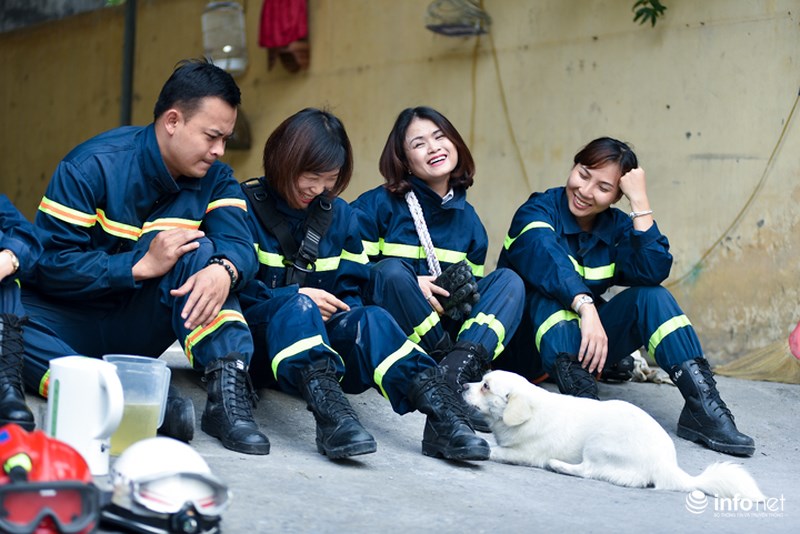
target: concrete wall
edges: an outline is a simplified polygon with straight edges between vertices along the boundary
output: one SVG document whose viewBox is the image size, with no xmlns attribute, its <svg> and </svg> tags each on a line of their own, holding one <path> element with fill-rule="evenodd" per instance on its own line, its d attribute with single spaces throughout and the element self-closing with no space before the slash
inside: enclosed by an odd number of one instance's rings
<svg viewBox="0 0 800 534">
<path fill-rule="evenodd" d="M 449 117 L 469 142 L 479 170 L 470 198 L 483 218 L 491 239 L 489 267 L 493 266 L 514 209 L 532 192 L 564 183 L 574 152 L 595 136 L 610 135 L 632 142 L 647 173 L 651 201 L 660 228 L 670 237 L 675 261 L 669 285 L 697 328 L 711 360 L 724 362 L 785 337 L 800 317 L 798 301 L 800 168 L 797 159 L 800 131 L 795 111 L 800 83 L 800 6 L 792 0 L 666 0 L 667 15 L 653 28 L 632 23 L 631 0 L 486 0 L 482 3 L 494 20 L 489 36 L 457 38 L 436 35 L 423 27 L 428 0 L 309 0 L 311 64 L 309 71 L 291 75 L 279 64 L 268 72 L 265 51 L 256 45 L 261 2 L 245 0 L 250 67 L 238 81 L 243 91 L 243 109 L 252 127 L 253 149 L 228 152 L 225 157 L 241 179 L 260 175 L 261 147 L 269 132 L 286 116 L 305 106 L 326 106 L 342 118 L 350 133 L 356 156 L 355 177 L 345 199 L 381 183 L 376 163 L 393 120 L 404 106 L 432 105 Z M 108 8 L 0 36 L 2 145 L 7 150 L 0 162 L 0 184 L 31 217 L 55 164 L 75 143 L 118 124 L 124 7 Z M 139 0 L 133 123 L 149 123 L 158 91 L 177 60 L 203 54 L 200 21 L 204 0 Z"/>
</svg>

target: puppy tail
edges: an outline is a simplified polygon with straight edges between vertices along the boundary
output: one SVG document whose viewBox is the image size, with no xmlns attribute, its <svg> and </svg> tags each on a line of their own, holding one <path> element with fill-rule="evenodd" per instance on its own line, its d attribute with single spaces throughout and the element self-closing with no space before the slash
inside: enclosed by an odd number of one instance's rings
<svg viewBox="0 0 800 534">
<path fill-rule="evenodd" d="M 740 465 L 729 462 L 718 462 L 710 465 L 698 476 L 692 476 L 686 473 L 677 466 L 660 481 L 655 484 L 657 488 L 681 491 L 688 491 L 699 490 L 709 495 L 724 498 L 733 498 L 737 497 L 754 501 L 762 501 L 766 498 L 751 475 Z"/>
</svg>

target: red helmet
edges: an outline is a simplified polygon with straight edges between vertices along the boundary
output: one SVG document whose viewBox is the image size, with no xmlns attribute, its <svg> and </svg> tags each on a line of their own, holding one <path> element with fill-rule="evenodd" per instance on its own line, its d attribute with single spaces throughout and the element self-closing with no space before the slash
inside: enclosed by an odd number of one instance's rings
<svg viewBox="0 0 800 534">
<path fill-rule="evenodd" d="M 66 443 L 49 437 L 41 431 L 28 432 L 14 423 L 0 427 L 0 514 L 0 532 L 15 534 L 87 533 L 93 531 L 99 519 L 99 490 L 94 484 L 87 463 L 79 453 Z"/>
</svg>

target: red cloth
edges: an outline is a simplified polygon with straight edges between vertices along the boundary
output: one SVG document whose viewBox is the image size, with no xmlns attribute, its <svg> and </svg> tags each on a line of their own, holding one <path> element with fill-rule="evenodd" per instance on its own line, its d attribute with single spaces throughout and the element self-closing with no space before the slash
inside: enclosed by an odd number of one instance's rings
<svg viewBox="0 0 800 534">
<path fill-rule="evenodd" d="M 797 358 L 800 359 L 800 323 L 799 323 L 792 332 L 789 337 L 789 345 L 791 353 Z"/>
<path fill-rule="evenodd" d="M 264 0 L 262 8 L 261 21 L 259 39 L 259 46 L 267 48 L 282 48 L 297 40 L 306 38 L 308 33 L 307 0 Z"/>
</svg>

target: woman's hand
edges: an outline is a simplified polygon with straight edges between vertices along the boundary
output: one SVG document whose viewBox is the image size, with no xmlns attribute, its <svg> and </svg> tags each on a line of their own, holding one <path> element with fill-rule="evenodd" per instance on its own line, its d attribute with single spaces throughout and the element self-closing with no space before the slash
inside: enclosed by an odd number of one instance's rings
<svg viewBox="0 0 800 534">
<path fill-rule="evenodd" d="M 580 308 L 580 315 L 581 343 L 578 355 L 578 359 L 583 367 L 591 374 L 599 374 L 602 370 L 606 361 L 608 350 L 608 343 L 607 336 L 599 317 L 596 307 L 590 303 L 585 303 Z"/>
<path fill-rule="evenodd" d="M 311 298 L 320 310 L 323 320 L 326 321 L 335 313 L 340 310 L 345 311 L 349 311 L 350 307 L 344 302 L 325 290 L 309 287 L 301 287 L 298 292 L 303 294 Z"/>
<path fill-rule="evenodd" d="M 434 284 L 435 276 L 425 275 L 427 276 L 418 276 L 418 284 L 423 295 L 432 307 L 439 315 L 443 315 L 445 311 L 441 303 L 437 300 L 436 295 L 444 297 L 450 296 L 448 291 Z"/>
<path fill-rule="evenodd" d="M 634 211 L 643 211 L 649 209 L 649 203 L 647 199 L 645 171 L 642 168 L 638 167 L 629 171 L 620 178 L 619 185 L 621 191 L 629 201 Z"/>
</svg>

